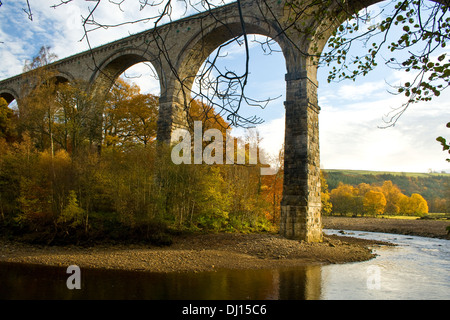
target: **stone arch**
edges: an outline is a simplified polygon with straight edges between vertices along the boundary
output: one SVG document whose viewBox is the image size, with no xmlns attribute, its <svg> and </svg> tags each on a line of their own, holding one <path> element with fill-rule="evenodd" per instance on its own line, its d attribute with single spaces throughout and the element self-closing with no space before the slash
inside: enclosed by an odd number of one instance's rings
<svg viewBox="0 0 450 320">
<path fill-rule="evenodd" d="M 317 65 L 310 59 L 304 66 L 300 66 L 299 72 L 286 75 L 287 86 L 286 117 L 285 162 L 283 193 L 283 198 L 281 206 L 281 216 L 280 233 L 289 238 L 295 238 L 310 241 L 321 241 L 322 237 L 320 228 L 321 222 L 320 176 L 319 137 L 318 115 L 319 109 L 317 99 Z M 296 27 L 288 31 L 303 52 L 303 57 L 311 57 L 321 53 L 333 32 L 349 17 L 347 12 L 357 12 L 371 5 L 381 2 L 383 0 L 349 0 L 344 8 L 339 6 L 342 2 L 332 2 L 327 9 L 331 14 L 332 19 L 323 19 L 319 21 L 313 17 L 308 21 L 302 21 L 298 24 L 305 23 L 302 27 L 309 28 L 315 36 L 309 39 L 304 35 L 295 35 Z M 303 60 L 301 52 L 298 57 Z"/>
<path fill-rule="evenodd" d="M 30 77 L 31 81 L 25 83 L 25 85 L 21 89 L 21 96 L 18 98 L 23 98 L 29 95 L 38 88 L 43 85 L 50 84 L 57 85 L 70 82 L 76 79 L 69 73 L 54 69 L 46 69 L 43 73 L 37 72 L 35 77 Z"/>
<path fill-rule="evenodd" d="M 211 53 L 218 47 L 227 41 L 243 34 L 240 17 L 236 14 L 232 14 L 219 21 L 215 19 L 208 23 L 205 17 L 205 21 L 195 33 L 194 35 L 184 41 L 184 44 L 175 56 L 173 62 L 171 70 L 167 72 L 167 86 L 161 95 L 158 124 L 158 140 L 166 142 L 171 142 L 171 133 L 175 128 L 180 127 L 184 128 L 188 126 L 185 108 L 189 102 L 193 83 L 199 69 Z M 249 16 L 244 16 L 246 32 L 248 34 L 258 34 L 270 37 L 275 40 L 279 44 L 286 56 L 287 46 L 288 42 L 275 24 L 271 24 L 266 18 L 253 15 Z"/>
<path fill-rule="evenodd" d="M 132 66 L 138 63 L 145 62 L 151 63 L 157 74 L 161 89 L 161 93 L 165 85 L 164 76 L 160 65 L 157 60 L 148 52 L 137 49 L 128 48 L 117 51 L 103 60 L 98 66 L 89 81 L 92 90 L 101 92 L 101 94 L 106 94 L 109 90 L 118 76 Z"/>
<path fill-rule="evenodd" d="M 236 14 L 220 21 L 214 20 L 208 24 L 206 23 L 191 37 L 185 41 L 185 44 L 175 58 L 175 62 L 174 66 L 175 72 L 170 73 L 168 89 L 160 100 L 160 118 L 158 126 L 159 131 L 158 136 L 161 141 L 170 141 L 172 128 L 181 127 L 188 127 L 186 109 L 191 98 L 191 91 L 193 83 L 201 66 L 210 55 L 221 45 L 234 38 L 243 35 L 240 17 Z M 246 15 L 244 18 L 246 34 L 256 34 L 266 36 L 277 42 L 283 52 L 286 63 L 287 70 L 291 69 L 292 64 L 287 63 L 286 58 L 294 55 L 288 40 L 274 22 L 261 16 L 253 15 Z"/>
<path fill-rule="evenodd" d="M 13 89 L 3 88 L 5 89 L 0 89 L 0 97 L 4 99 L 9 104 L 15 100 L 17 101 L 19 97 L 19 96 Z"/>
<path fill-rule="evenodd" d="M 114 53 L 103 59 L 89 79 L 87 91 L 101 99 L 106 97 L 107 94 L 110 90 L 118 77 L 129 68 L 136 64 L 143 62 L 149 62 L 155 70 L 160 84 L 161 92 L 164 90 L 164 75 L 158 60 L 153 57 L 149 52 L 134 48 L 125 48 L 114 52 Z M 96 142 L 100 145 L 102 138 L 102 114 L 103 110 L 98 110 L 95 121 L 97 124 L 91 130 L 96 133 L 94 134 Z"/>
<path fill-rule="evenodd" d="M 274 39 L 279 45 L 283 53 L 286 64 L 287 73 L 285 78 L 286 84 L 285 118 L 286 123 L 285 134 L 285 177 L 283 189 L 283 200 L 281 205 L 280 232 L 284 237 L 305 240 L 311 242 L 319 242 L 323 239 L 321 218 L 320 211 L 321 207 L 320 192 L 320 167 L 318 123 L 317 84 L 314 73 L 309 72 L 305 50 L 305 38 L 295 42 L 279 29 L 276 20 L 269 21 L 263 17 L 251 16 L 245 16 L 245 30 L 247 34 L 260 34 Z M 183 100 L 189 93 L 195 76 L 201 65 L 205 60 L 218 46 L 234 37 L 242 35 L 240 16 L 235 16 L 220 23 L 216 23 L 202 29 L 197 35 L 190 39 L 177 60 L 178 84 L 173 93 L 172 110 L 171 116 L 175 125 L 179 125 L 183 116 Z"/>
<path fill-rule="evenodd" d="M 321 212 L 320 177 L 319 118 L 318 117 L 319 111 L 317 92 L 318 85 L 317 78 L 317 67 L 313 57 L 322 51 L 333 31 L 348 18 L 347 12 L 357 11 L 382 0 L 350 0 L 347 4 L 347 9 L 339 7 L 340 2 L 332 2 L 327 10 L 332 13 L 333 20 L 322 19 L 318 21 L 313 15 L 308 19 L 300 21 L 297 26 L 285 31 L 296 48 L 288 52 L 291 56 L 286 57 L 288 63 L 293 65 L 286 75 L 286 86 L 285 117 L 286 121 L 284 165 L 283 196 L 281 204 L 280 232 L 284 237 L 304 240 L 311 242 L 319 242 L 323 240 Z M 299 33 L 297 29 L 313 30 L 309 34 Z M 315 36 L 311 38 L 310 34 L 314 34 Z M 289 19 L 289 15 L 283 18 Z"/>
<path fill-rule="evenodd" d="M 70 73 L 58 70 L 57 70 L 53 76 L 51 78 L 56 80 L 56 83 L 64 83 L 74 81 L 75 79 Z"/>
<path fill-rule="evenodd" d="M 185 46 L 177 58 L 176 69 L 178 72 L 176 81 L 181 82 L 184 88 L 190 90 L 196 75 L 201 66 L 211 53 L 224 43 L 243 34 L 239 15 L 226 18 L 226 21 L 216 22 L 208 26 L 203 27 L 200 31 L 187 41 Z M 284 35 L 275 24 L 263 18 L 244 16 L 246 34 L 257 34 L 269 37 L 278 43 L 283 52 L 285 59 L 290 56 L 291 47 L 289 45 L 289 41 L 285 39 Z M 287 62 L 286 66 L 289 71 L 291 67 Z M 182 90 L 179 86 L 177 89 Z"/>
</svg>

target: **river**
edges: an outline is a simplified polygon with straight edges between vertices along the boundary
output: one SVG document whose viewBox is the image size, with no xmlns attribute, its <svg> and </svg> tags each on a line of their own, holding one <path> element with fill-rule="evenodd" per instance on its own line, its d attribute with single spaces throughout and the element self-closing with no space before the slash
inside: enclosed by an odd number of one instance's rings
<svg viewBox="0 0 450 320">
<path fill-rule="evenodd" d="M 377 257 L 369 261 L 334 265 L 322 265 L 264 270 L 220 270 L 215 272 L 162 274 L 101 270 L 81 270 L 81 289 L 69 290 L 66 285 L 68 275 L 65 268 L 0 264 L 0 299 L 145 299 L 234 300 L 248 299 L 255 300 L 273 299 L 280 300 L 301 300 L 368 299 L 372 300 L 387 299 L 392 300 L 402 299 L 415 300 L 450 299 L 450 241 L 446 240 L 402 235 L 352 231 L 346 231 L 347 235 L 369 239 L 383 240 L 397 245 L 373 247 Z M 335 230 L 325 230 L 329 234 L 340 232 Z"/>
</svg>

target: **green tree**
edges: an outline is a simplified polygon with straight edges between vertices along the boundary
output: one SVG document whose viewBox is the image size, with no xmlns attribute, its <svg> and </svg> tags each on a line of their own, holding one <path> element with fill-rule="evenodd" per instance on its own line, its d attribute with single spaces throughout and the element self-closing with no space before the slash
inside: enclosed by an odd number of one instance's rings
<svg viewBox="0 0 450 320">
<path fill-rule="evenodd" d="M 7 144 L 5 140 L 0 139 L 0 146 L 2 147 L 0 151 L 0 199 L 1 203 L 2 217 L 8 219 L 15 219 L 20 211 L 20 197 L 26 195 L 22 187 L 27 187 L 38 173 L 37 162 L 38 164 L 38 155 L 34 148 L 31 138 L 27 134 L 23 134 L 21 141 Z"/>
<path fill-rule="evenodd" d="M 21 90 L 28 93 L 17 103 L 21 106 L 19 115 L 22 131 L 28 131 L 35 140 L 40 149 L 43 150 L 47 148 L 51 148 L 51 153 L 54 154 L 54 128 L 57 105 L 55 99 L 59 83 L 57 76 L 56 71 L 48 68 L 48 64 L 52 62 L 57 56 L 50 53 L 50 47 L 42 47 L 38 55 L 33 58 L 31 62 L 25 62 L 24 71 L 27 71 L 27 81 L 24 82 L 24 88 Z"/>
<path fill-rule="evenodd" d="M 332 204 L 333 212 L 342 214 L 355 213 L 355 209 L 357 208 L 356 197 L 358 193 L 358 189 L 352 186 L 347 184 L 339 183 L 338 187 L 332 190 L 330 194 L 330 199 Z"/>
<path fill-rule="evenodd" d="M 58 215 L 57 221 L 59 224 L 63 224 L 75 228 L 83 224 L 84 220 L 85 211 L 80 207 L 78 202 L 76 193 L 73 189 L 69 193 L 67 200 L 67 203 L 59 216 Z"/>
<path fill-rule="evenodd" d="M 97 141 L 96 133 L 96 129 L 99 125 L 97 122 L 97 115 L 102 113 L 103 103 L 99 97 L 87 93 L 88 84 L 82 81 L 75 81 L 59 84 L 54 95 L 55 99 L 56 109 L 53 126 L 54 138 L 59 147 L 64 149 L 71 154 L 78 155 L 80 150 L 85 151 L 82 146 L 90 145 Z"/>
<path fill-rule="evenodd" d="M 218 166 L 208 166 L 204 178 L 200 183 L 201 187 L 199 194 L 198 206 L 197 207 L 199 211 L 198 213 L 197 222 L 213 230 L 219 230 L 225 227 L 229 221 L 229 215 L 231 207 L 231 193 L 228 185 L 223 176 L 223 174 Z"/>
</svg>

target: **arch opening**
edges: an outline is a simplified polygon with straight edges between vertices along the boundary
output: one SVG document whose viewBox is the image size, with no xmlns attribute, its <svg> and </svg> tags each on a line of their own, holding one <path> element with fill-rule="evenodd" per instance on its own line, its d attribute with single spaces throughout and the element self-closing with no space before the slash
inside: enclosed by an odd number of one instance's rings
<svg viewBox="0 0 450 320">
<path fill-rule="evenodd" d="M 0 94 L 0 99 L 2 99 L 5 101 L 1 103 L 6 103 L 6 107 L 11 110 L 13 114 L 12 116 L 16 119 L 19 115 L 19 109 L 18 102 L 15 95 L 9 92 L 4 92 Z"/>
<path fill-rule="evenodd" d="M 126 147 L 130 145 L 142 145 L 146 146 L 153 143 L 156 139 L 159 104 L 159 98 L 161 91 L 159 73 L 151 62 L 143 56 L 132 54 L 127 54 L 107 61 L 94 83 L 94 92 L 99 89 L 104 100 L 102 111 L 101 137 L 102 145 L 106 147 Z"/>
<path fill-rule="evenodd" d="M 284 79 L 286 71 L 285 61 L 278 43 L 272 39 L 258 34 L 247 34 L 248 45 L 246 46 L 242 36 L 219 45 L 206 59 L 198 70 L 191 91 L 191 98 L 201 100 L 204 104 L 214 107 L 216 111 L 224 116 L 232 127 L 253 127 L 263 124 L 266 119 L 282 116 L 282 105 L 285 95 L 286 87 Z"/>
<path fill-rule="evenodd" d="M 8 105 L 9 105 L 15 101 L 16 99 L 16 98 L 12 93 L 8 92 L 2 92 L 1 94 L 0 92 L 0 97 L 4 99 Z"/>
<path fill-rule="evenodd" d="M 0 139 L 5 139 L 6 142 L 13 142 L 17 140 L 18 136 L 17 132 L 17 128 L 18 120 L 17 122 L 18 113 L 17 102 L 14 96 L 9 93 L 5 92 L 0 95 Z"/>
<path fill-rule="evenodd" d="M 224 149 L 223 155 L 227 157 L 227 161 L 235 163 L 239 162 L 238 150 L 245 150 L 249 144 L 258 145 L 258 164 L 267 163 L 272 167 L 274 174 L 265 176 L 264 184 L 271 185 L 277 181 L 275 194 L 269 201 L 271 209 L 266 212 L 268 220 L 276 226 L 279 222 L 282 187 L 281 170 L 283 163 L 279 153 L 283 149 L 285 130 L 285 109 L 283 104 L 286 94 L 286 62 L 280 45 L 273 39 L 261 34 L 262 30 L 258 29 L 259 33 L 248 33 L 248 53 L 242 37 L 223 37 L 218 42 L 216 37 L 211 36 L 212 42 L 205 44 L 206 40 L 202 40 L 207 48 L 208 56 L 202 56 L 203 60 L 195 63 L 196 68 L 191 67 L 196 76 L 189 80 L 189 98 L 190 106 L 189 111 L 190 125 L 195 121 L 201 121 L 203 132 L 209 129 L 217 129 L 223 133 L 223 143 L 229 143 L 232 138 L 236 145 L 235 149 L 236 155 L 232 155 Z M 225 135 L 225 129 L 231 129 L 231 135 Z M 245 62 L 247 53 L 249 57 L 248 65 Z M 242 96 L 242 102 L 236 103 Z M 262 152 L 266 158 L 261 158 Z M 240 176 L 236 181 L 244 178 Z M 228 81 L 231 76 L 235 78 Z M 258 170 L 257 176 L 261 174 Z"/>
<path fill-rule="evenodd" d="M 287 66 L 284 58 L 289 52 L 289 47 L 280 32 L 266 21 L 248 17 L 245 18 L 246 38 L 242 35 L 242 26 L 239 17 L 229 18 L 226 24 L 217 24 L 203 28 L 202 33 L 195 36 L 190 40 L 178 60 L 178 80 L 181 84 L 174 94 L 179 102 L 187 107 L 191 100 L 200 99 L 204 104 L 214 107 L 233 127 L 253 127 L 264 122 L 264 117 L 260 114 L 268 112 L 267 107 L 277 103 L 281 105 L 286 89 L 284 78 Z M 277 88 L 273 86 L 271 91 L 266 90 L 264 93 L 255 89 L 256 84 L 260 78 L 264 78 L 264 71 L 268 74 L 272 73 L 272 83 L 279 81 L 281 87 Z M 271 65 L 277 65 L 276 69 L 270 69 Z M 264 56 L 266 61 L 258 62 Z M 277 63 L 273 62 L 278 59 Z"/>
<path fill-rule="evenodd" d="M 117 78 L 130 68 L 138 64 L 137 68 L 143 64 L 147 65 L 147 71 L 142 74 L 149 74 L 156 80 L 161 83 L 161 73 L 158 68 L 158 65 L 153 58 L 142 52 L 135 52 L 131 50 L 132 52 L 125 51 L 116 53 L 106 59 L 101 63 L 96 71 L 92 76 L 90 82 L 91 90 L 105 95 L 110 90 Z M 156 85 L 154 85 L 152 90 L 156 92 Z"/>
<path fill-rule="evenodd" d="M 242 137 L 249 133 L 248 128 L 256 129 L 262 139 L 262 144 L 273 159 L 277 158 L 284 141 L 284 124 L 285 110 L 283 104 L 286 93 L 286 84 L 285 80 L 286 64 L 281 47 L 275 40 L 259 33 L 249 33 L 247 37 L 248 41 L 248 52 L 246 48 L 243 37 L 229 39 L 217 45 L 211 52 L 204 60 L 199 68 L 193 81 L 189 99 L 198 101 L 194 112 L 197 119 L 214 122 L 214 117 L 218 117 L 231 127 L 235 135 Z M 219 127 L 223 126 L 223 122 L 215 124 Z M 249 59 L 246 63 L 247 55 Z"/>
</svg>

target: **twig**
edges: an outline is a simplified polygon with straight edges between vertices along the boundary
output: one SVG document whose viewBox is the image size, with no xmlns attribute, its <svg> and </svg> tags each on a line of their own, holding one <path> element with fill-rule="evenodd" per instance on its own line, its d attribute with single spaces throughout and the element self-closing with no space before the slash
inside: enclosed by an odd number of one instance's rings
<svg viewBox="0 0 450 320">
<path fill-rule="evenodd" d="M 29 2 L 29 0 L 27 0 L 28 12 L 26 9 L 22 9 L 28 16 L 29 20 L 33 21 L 32 13 L 31 8 Z"/>
</svg>

